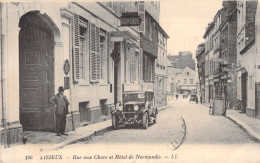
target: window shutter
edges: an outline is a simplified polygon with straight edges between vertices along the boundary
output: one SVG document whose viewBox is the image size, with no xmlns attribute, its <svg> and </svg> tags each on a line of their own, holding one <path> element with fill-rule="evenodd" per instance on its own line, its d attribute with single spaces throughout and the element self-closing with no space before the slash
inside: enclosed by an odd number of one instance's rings
<svg viewBox="0 0 260 163">
<path fill-rule="evenodd" d="M 144 24 L 145 20 L 145 12 L 144 5 L 144 1 L 140 1 L 138 5 L 139 5 L 138 10 L 139 15 L 141 19 L 141 23 L 139 27 L 139 32 L 145 33 L 145 22 Z"/>
<path fill-rule="evenodd" d="M 75 14 L 74 14 L 73 25 L 73 76 L 74 82 L 77 82 L 79 78 L 79 15 Z"/>
<path fill-rule="evenodd" d="M 111 51 L 110 46 L 111 46 L 110 41 L 110 34 L 111 33 L 107 32 L 107 53 L 108 51 L 107 56 L 107 80 L 110 84 L 111 80 L 110 73 L 110 65 L 112 65 L 110 62 Z M 111 70 L 112 72 L 112 69 Z"/>
<path fill-rule="evenodd" d="M 95 24 L 92 24 L 91 22 L 90 37 L 90 81 L 92 82 L 96 82 L 97 78 L 96 77 L 96 41 L 95 43 L 96 37 L 96 28 Z"/>
<path fill-rule="evenodd" d="M 97 51 L 96 56 L 96 79 L 99 80 L 100 80 L 101 76 L 101 56 L 100 41 L 100 28 L 96 27 L 96 53 Z"/>
<path fill-rule="evenodd" d="M 96 25 L 91 23 L 90 39 L 90 81 L 93 82 L 98 82 L 100 80 L 101 76 L 101 56 L 100 51 L 101 53 L 100 46 L 100 28 L 96 27 Z"/>
</svg>

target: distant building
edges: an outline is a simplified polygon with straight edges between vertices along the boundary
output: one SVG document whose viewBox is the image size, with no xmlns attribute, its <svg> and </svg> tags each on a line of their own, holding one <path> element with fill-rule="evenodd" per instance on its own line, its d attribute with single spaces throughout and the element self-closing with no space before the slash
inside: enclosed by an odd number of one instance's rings
<svg viewBox="0 0 260 163">
<path fill-rule="evenodd" d="M 199 88 L 200 92 L 199 93 L 201 98 L 201 102 L 205 102 L 205 43 L 201 43 L 198 47 L 196 52 L 197 64 L 198 74 L 199 84 Z"/>
<path fill-rule="evenodd" d="M 168 95 L 173 94 L 182 94 L 186 92 L 189 93 L 193 94 L 197 94 L 198 82 L 198 75 L 196 71 L 191 69 L 188 67 L 187 67 L 183 69 L 174 68 L 172 65 L 168 65 L 167 69 L 168 81 L 167 83 L 168 87 Z"/>
<path fill-rule="evenodd" d="M 159 25 L 158 36 L 158 55 L 155 61 L 155 88 L 154 92 L 155 98 L 155 103 L 159 106 L 167 105 L 167 89 L 166 91 L 167 85 L 167 76 L 166 72 L 167 68 L 167 40 L 169 37 L 165 31 Z"/>
<path fill-rule="evenodd" d="M 196 71 L 188 67 L 187 67 L 183 69 L 182 73 L 178 74 L 177 73 L 177 78 L 180 88 L 180 93 L 182 94 L 186 92 L 193 94 L 197 94 L 198 80 L 198 75 Z"/>
<path fill-rule="evenodd" d="M 210 102 L 210 99 L 213 99 L 213 95 L 214 91 L 213 92 L 214 85 L 212 76 L 213 70 L 212 66 L 213 54 L 213 36 L 214 28 L 215 26 L 213 21 L 212 23 L 210 23 L 206 29 L 206 31 L 203 37 L 205 40 L 205 102 L 208 103 Z"/>
<path fill-rule="evenodd" d="M 183 69 L 178 69 L 173 67 L 169 61 L 168 60 L 167 73 L 167 94 L 169 95 L 176 94 L 180 94 L 180 84 L 179 86 L 180 81 L 177 77 L 178 75 L 182 73 Z"/>
<path fill-rule="evenodd" d="M 185 69 L 183 68 L 188 67 L 194 70 L 195 70 L 195 61 L 192 57 L 192 53 L 188 51 L 182 51 L 184 52 L 179 52 L 179 55 L 170 55 L 168 56 L 168 60 L 170 61 L 174 68 Z"/>
</svg>

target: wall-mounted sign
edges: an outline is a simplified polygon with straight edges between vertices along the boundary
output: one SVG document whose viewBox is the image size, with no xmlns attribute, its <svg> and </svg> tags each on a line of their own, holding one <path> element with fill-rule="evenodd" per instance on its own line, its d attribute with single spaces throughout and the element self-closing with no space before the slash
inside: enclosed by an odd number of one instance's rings
<svg viewBox="0 0 260 163">
<path fill-rule="evenodd" d="M 139 15 L 138 16 L 138 12 L 130 12 L 126 13 L 122 13 L 122 15 L 120 19 L 121 21 L 121 26 L 139 26 L 142 20 L 141 19 Z"/>
<path fill-rule="evenodd" d="M 69 89 L 70 87 L 69 77 L 64 77 L 64 89 Z"/>
<path fill-rule="evenodd" d="M 70 65 L 68 60 L 67 58 L 64 62 L 63 68 L 65 75 L 68 75 L 70 69 Z"/>
</svg>

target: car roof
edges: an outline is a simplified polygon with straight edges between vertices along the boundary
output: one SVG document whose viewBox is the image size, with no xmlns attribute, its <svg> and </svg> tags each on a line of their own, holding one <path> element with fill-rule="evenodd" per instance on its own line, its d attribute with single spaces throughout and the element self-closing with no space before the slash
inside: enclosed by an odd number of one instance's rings
<svg viewBox="0 0 260 163">
<path fill-rule="evenodd" d="M 149 91 L 139 90 L 133 90 L 131 91 L 124 91 L 123 94 L 130 94 L 139 93 L 143 93 L 148 92 L 153 93 L 153 91 Z"/>
</svg>

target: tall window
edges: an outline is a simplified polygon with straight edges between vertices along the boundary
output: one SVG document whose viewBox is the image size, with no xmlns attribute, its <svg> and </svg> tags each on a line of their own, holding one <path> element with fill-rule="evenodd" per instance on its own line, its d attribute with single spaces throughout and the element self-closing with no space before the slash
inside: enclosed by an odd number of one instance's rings
<svg viewBox="0 0 260 163">
<path fill-rule="evenodd" d="M 79 78 L 81 79 L 85 79 L 85 64 L 86 66 L 85 62 L 87 55 L 87 35 L 88 37 L 87 32 L 87 26 L 86 22 L 85 22 L 82 20 L 80 20 L 80 48 L 79 65 Z"/>
<path fill-rule="evenodd" d="M 136 60 L 135 55 L 134 48 L 131 48 L 130 51 L 130 81 L 133 82 L 135 81 L 136 77 L 136 67 L 135 62 Z"/>
<path fill-rule="evenodd" d="M 193 84 L 193 79 L 190 79 L 190 84 Z"/>
<path fill-rule="evenodd" d="M 74 68 L 73 66 L 74 81 L 77 81 L 81 79 L 86 79 L 87 71 L 86 72 L 87 66 L 86 62 L 85 64 L 88 54 L 88 21 L 80 16 L 75 14 L 74 17 L 73 23 L 74 27 L 73 34 L 73 54 Z"/>
<path fill-rule="evenodd" d="M 107 81 L 107 60 L 108 62 L 107 53 L 107 32 L 105 30 L 101 29 L 100 30 L 100 45 L 101 61 L 101 66 L 100 64 L 101 70 L 101 78 L 103 81 Z"/>
<path fill-rule="evenodd" d="M 184 84 L 187 84 L 187 79 L 184 79 Z"/>
<path fill-rule="evenodd" d="M 145 53 L 143 58 L 144 60 L 143 64 L 144 66 L 143 70 L 145 71 L 143 71 L 144 81 L 149 82 L 153 82 L 153 61 L 151 57 L 150 57 L 146 54 Z"/>
</svg>

